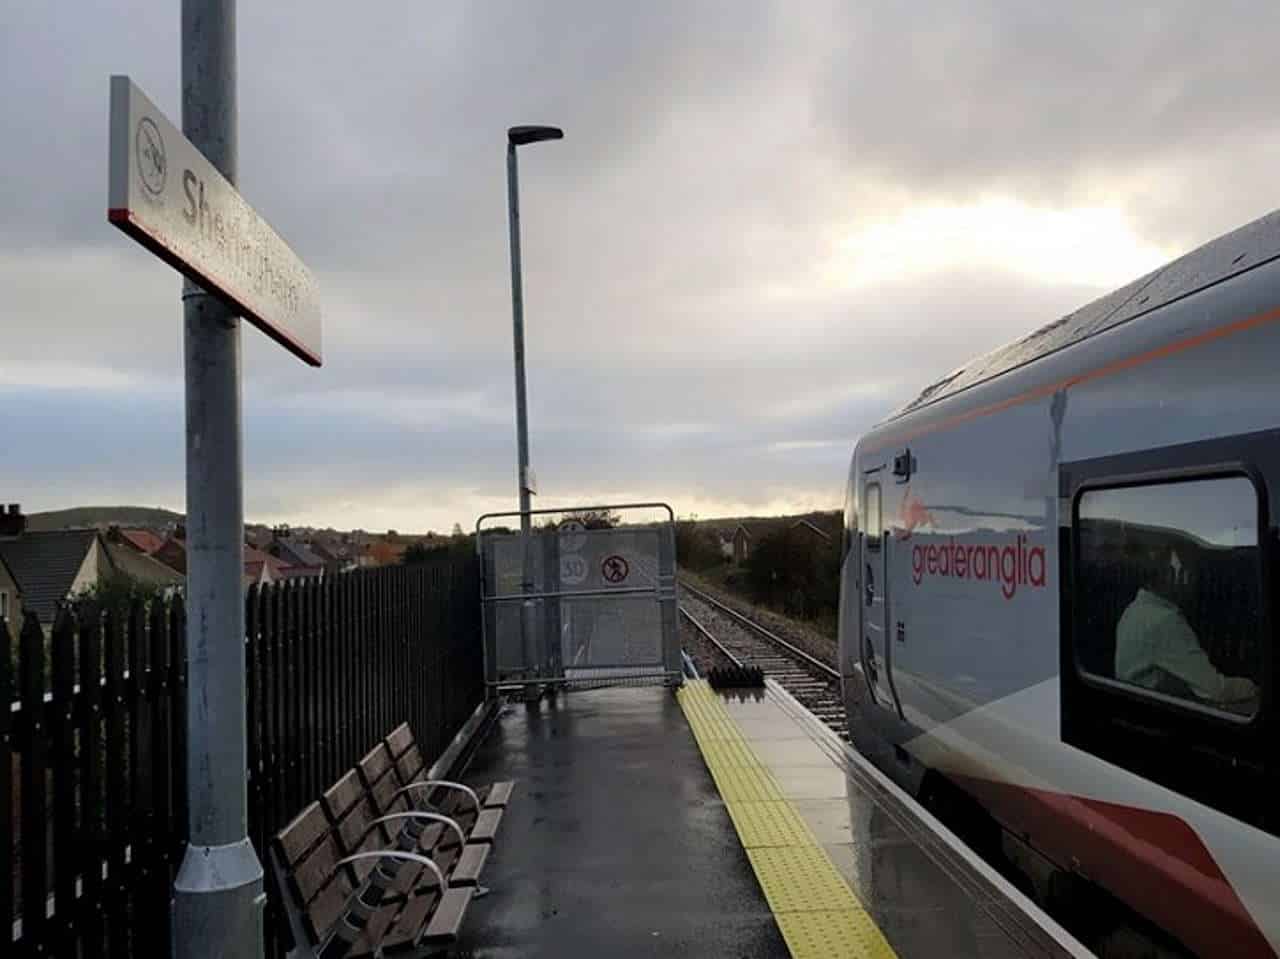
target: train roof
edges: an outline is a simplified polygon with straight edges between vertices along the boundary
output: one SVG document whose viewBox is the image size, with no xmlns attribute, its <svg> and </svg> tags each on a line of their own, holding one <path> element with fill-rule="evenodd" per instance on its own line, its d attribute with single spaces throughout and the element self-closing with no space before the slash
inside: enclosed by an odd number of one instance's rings
<svg viewBox="0 0 1280 959">
<path fill-rule="evenodd" d="M 1280 256 L 1280 211 L 1275 211 L 1198 248 L 1115 291 L 1008 344 L 975 359 L 925 388 L 916 398 L 888 418 L 896 419 L 1150 312 Z"/>
</svg>

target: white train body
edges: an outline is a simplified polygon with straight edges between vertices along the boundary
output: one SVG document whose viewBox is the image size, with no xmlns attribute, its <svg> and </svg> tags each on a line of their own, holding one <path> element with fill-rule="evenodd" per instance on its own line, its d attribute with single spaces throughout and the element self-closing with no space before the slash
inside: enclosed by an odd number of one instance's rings
<svg viewBox="0 0 1280 959">
<path fill-rule="evenodd" d="M 1203 956 L 1280 954 L 1280 644 L 1276 643 L 1280 548 L 1280 214 L 1272 214 L 951 375 L 859 441 L 849 471 L 839 653 L 854 744 L 903 785 L 920 792 L 937 776 L 978 802 L 1003 829 L 1063 872 L 1096 884 Z M 1257 686 L 1257 696 L 1228 704 L 1187 686 L 1185 671 L 1152 667 L 1140 681 L 1120 674 L 1117 657 L 1119 618 L 1143 589 L 1166 598 L 1201 641 L 1214 670 Z"/>
</svg>

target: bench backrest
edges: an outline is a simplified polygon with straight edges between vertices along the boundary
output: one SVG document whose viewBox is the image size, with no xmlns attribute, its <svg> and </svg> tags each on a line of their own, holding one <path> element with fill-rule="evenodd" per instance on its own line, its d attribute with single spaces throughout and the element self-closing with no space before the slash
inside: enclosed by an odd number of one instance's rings
<svg viewBox="0 0 1280 959">
<path fill-rule="evenodd" d="M 405 723 L 396 728 L 384 741 L 400 780 L 404 785 L 427 776 L 427 767 L 409 725 Z"/>
<path fill-rule="evenodd" d="M 334 865 L 344 856 L 336 833 L 319 802 L 313 802 L 273 838 L 273 851 L 282 874 L 283 894 L 292 897 L 306 937 L 312 947 L 321 945 L 333 928 L 346 913 L 348 903 L 355 888 L 354 877 L 348 868 Z"/>
<path fill-rule="evenodd" d="M 380 814 L 373 805 L 357 770 L 352 768 L 324 793 L 321 802 L 327 815 L 335 830 L 335 834 L 344 856 L 361 852 L 381 850 L 389 847 L 390 835 L 382 824 L 371 825 Z M 365 859 L 354 864 L 357 875 L 362 882 L 377 863 L 375 859 Z"/>
</svg>

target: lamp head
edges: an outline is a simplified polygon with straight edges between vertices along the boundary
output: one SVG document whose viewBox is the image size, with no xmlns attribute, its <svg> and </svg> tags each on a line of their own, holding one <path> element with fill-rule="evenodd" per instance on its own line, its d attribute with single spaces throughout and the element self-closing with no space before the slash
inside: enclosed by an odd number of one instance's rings
<svg viewBox="0 0 1280 959">
<path fill-rule="evenodd" d="M 520 146 L 547 140 L 562 139 L 564 135 L 562 129 L 552 126 L 527 125 L 509 127 L 508 134 L 508 143 L 512 146 Z"/>
</svg>

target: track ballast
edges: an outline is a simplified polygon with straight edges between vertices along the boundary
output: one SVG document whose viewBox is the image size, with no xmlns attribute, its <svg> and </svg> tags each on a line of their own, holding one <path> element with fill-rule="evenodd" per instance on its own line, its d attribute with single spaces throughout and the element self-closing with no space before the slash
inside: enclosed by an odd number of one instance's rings
<svg viewBox="0 0 1280 959">
<path fill-rule="evenodd" d="M 756 666 L 785 689 L 818 718 L 844 739 L 848 737 L 839 673 L 834 665 L 808 653 L 703 591 L 682 581 L 679 586 L 681 598 L 680 613 L 734 665 Z"/>
</svg>

